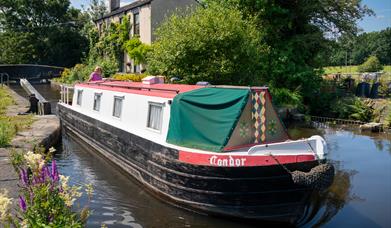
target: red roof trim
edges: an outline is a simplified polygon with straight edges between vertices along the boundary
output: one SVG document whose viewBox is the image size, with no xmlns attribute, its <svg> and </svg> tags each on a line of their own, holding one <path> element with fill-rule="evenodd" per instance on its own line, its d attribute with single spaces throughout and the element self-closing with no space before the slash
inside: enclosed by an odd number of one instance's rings
<svg viewBox="0 0 391 228">
<path fill-rule="evenodd" d="M 174 98 L 177 94 L 190 91 L 204 87 L 202 86 L 190 85 L 176 84 L 155 84 L 149 85 L 137 82 L 110 81 L 108 82 L 100 81 L 95 82 L 85 83 L 78 84 L 79 87 L 87 88 L 91 88 L 103 90 L 135 94 L 150 96 L 166 98 Z"/>
</svg>

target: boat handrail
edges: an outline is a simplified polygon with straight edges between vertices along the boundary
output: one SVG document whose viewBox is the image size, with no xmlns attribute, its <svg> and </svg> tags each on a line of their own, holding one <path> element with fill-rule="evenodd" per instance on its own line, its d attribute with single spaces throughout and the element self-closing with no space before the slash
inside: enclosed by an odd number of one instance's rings
<svg viewBox="0 0 391 228">
<path fill-rule="evenodd" d="M 59 103 L 69 105 L 71 105 L 72 101 L 69 97 L 70 92 L 72 92 L 74 91 L 74 87 L 72 86 L 60 85 L 60 93 L 61 97 Z"/>
<path fill-rule="evenodd" d="M 241 89 L 258 90 L 268 90 L 268 87 L 266 86 L 240 86 L 224 85 L 212 85 L 210 86 L 205 86 L 208 87 L 215 88 L 219 88 L 236 89 Z"/>
<path fill-rule="evenodd" d="M 127 85 L 109 84 L 104 84 L 104 82 L 97 83 L 95 82 L 88 82 L 85 84 L 94 85 L 103 86 L 119 88 L 131 89 L 138 90 L 145 90 L 152 91 L 150 90 L 161 91 L 174 92 L 178 94 L 179 94 L 180 90 L 175 89 L 157 88 L 150 88 L 142 86 L 131 86 Z"/>
</svg>

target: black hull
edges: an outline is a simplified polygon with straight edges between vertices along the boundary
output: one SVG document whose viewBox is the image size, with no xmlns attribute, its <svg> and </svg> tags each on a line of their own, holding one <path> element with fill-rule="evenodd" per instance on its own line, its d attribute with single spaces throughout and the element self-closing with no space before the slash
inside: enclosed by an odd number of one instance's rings
<svg viewBox="0 0 391 228">
<path fill-rule="evenodd" d="M 313 191 L 306 187 L 295 185 L 292 181 L 290 176 L 281 166 L 237 167 L 233 168 L 223 167 L 201 166 L 183 163 L 178 160 L 178 150 L 168 148 L 109 125 L 69 109 L 58 104 L 62 127 L 68 133 L 81 139 L 114 163 L 119 166 L 150 190 L 172 203 L 178 206 L 211 214 L 229 216 L 240 218 L 253 219 L 294 223 L 302 217 L 310 196 Z M 310 171 L 318 162 L 304 162 L 286 165 L 291 170 Z"/>
</svg>

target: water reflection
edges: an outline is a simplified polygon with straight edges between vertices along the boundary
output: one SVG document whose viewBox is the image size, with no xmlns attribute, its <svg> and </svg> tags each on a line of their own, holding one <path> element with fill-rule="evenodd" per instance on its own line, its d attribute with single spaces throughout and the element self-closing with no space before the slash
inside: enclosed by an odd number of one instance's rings
<svg viewBox="0 0 391 228">
<path fill-rule="evenodd" d="M 333 185 L 326 191 L 313 196 L 309 212 L 299 225 L 307 227 L 328 227 L 343 226 L 376 227 L 391 227 L 391 221 L 390 216 L 391 212 L 391 155 L 390 151 L 391 147 L 391 139 L 389 134 L 366 132 L 362 132 L 356 128 L 351 128 L 347 130 L 346 126 L 334 127 L 327 125 L 314 123 L 311 127 L 307 128 L 292 126 L 290 131 L 293 138 L 307 137 L 314 134 L 322 135 L 326 140 L 328 144 L 328 157 L 334 162 L 336 169 L 336 174 Z"/>
<path fill-rule="evenodd" d="M 354 171 L 347 171 L 336 168 L 336 172 L 333 184 L 328 190 L 318 193 L 314 193 L 311 200 L 311 204 L 306 215 L 303 220 L 298 223 L 299 226 L 304 226 L 319 227 L 326 224 L 349 202 L 353 200 L 360 200 L 360 198 L 351 194 L 351 178 L 358 172 Z"/>
<path fill-rule="evenodd" d="M 335 165 L 336 173 L 333 185 L 326 191 L 313 195 L 303 217 L 297 225 L 303 227 L 328 227 L 345 226 L 390 227 L 391 193 L 391 164 L 390 141 L 384 136 L 370 134 L 364 135 L 357 131 L 349 131 L 332 128 L 308 128 L 290 127 L 290 133 L 293 138 L 299 138 L 308 137 L 315 134 L 322 135 L 328 143 L 329 157 Z M 111 227 L 249 227 L 270 226 L 275 225 L 251 221 L 235 221 L 203 215 L 173 207 L 155 198 L 141 186 L 127 175 L 84 145 L 68 137 L 64 137 L 62 152 L 56 155 L 60 169 L 66 175 L 72 176 L 72 181 L 77 184 L 92 183 L 96 189 L 90 206 L 93 211 L 93 215 L 88 221 L 88 227 L 99 227 L 104 223 Z M 85 197 L 80 201 L 81 205 L 86 202 Z"/>
</svg>

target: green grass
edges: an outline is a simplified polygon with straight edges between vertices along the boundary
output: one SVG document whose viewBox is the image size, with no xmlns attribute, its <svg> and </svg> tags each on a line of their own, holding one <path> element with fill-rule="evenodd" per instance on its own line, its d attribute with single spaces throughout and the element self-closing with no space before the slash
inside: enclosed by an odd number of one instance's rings
<svg viewBox="0 0 391 228">
<path fill-rule="evenodd" d="M 335 66 L 333 67 L 324 67 L 325 74 L 334 74 L 338 73 L 347 74 L 354 74 L 352 75 L 354 79 L 359 79 L 358 70 L 358 66 Z M 385 72 L 382 76 L 382 80 L 389 82 L 391 81 L 391 65 L 387 65 L 385 66 L 384 67 L 383 72 Z"/>
<path fill-rule="evenodd" d="M 359 73 L 358 70 L 358 66 L 335 66 L 333 67 L 324 67 L 323 69 L 325 70 L 325 74 L 345 73 Z M 387 73 L 391 74 L 391 65 L 387 65 L 386 67 L 385 65 L 383 71 Z"/>
<path fill-rule="evenodd" d="M 33 115 L 9 116 L 6 115 L 6 111 L 8 106 L 15 104 L 15 102 L 6 87 L 0 87 L 0 147 L 3 147 L 9 144 L 12 139 L 18 131 L 23 130 L 31 126 L 33 122 Z"/>
</svg>

